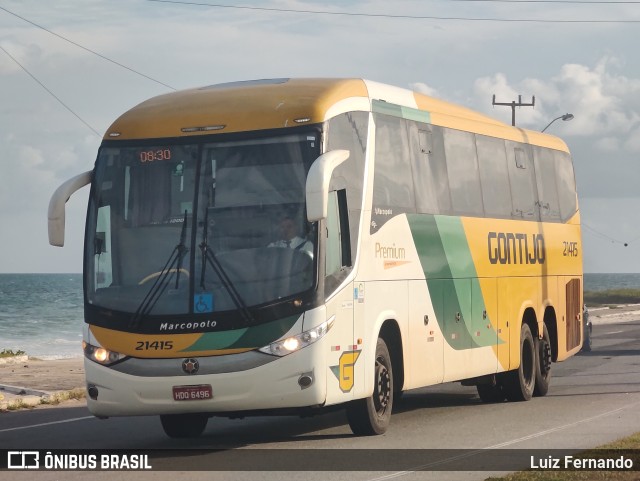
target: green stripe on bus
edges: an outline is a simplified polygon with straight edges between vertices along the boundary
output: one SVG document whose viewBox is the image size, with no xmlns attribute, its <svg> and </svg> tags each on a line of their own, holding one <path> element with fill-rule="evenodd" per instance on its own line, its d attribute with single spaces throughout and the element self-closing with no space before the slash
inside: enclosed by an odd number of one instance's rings
<svg viewBox="0 0 640 481">
<path fill-rule="evenodd" d="M 183 350 L 183 352 L 215 350 L 229 349 L 258 348 L 265 346 L 281 338 L 295 323 L 300 318 L 299 314 L 256 326 L 245 328 L 225 331 L 204 333 L 194 344 Z"/>
<path fill-rule="evenodd" d="M 430 113 L 426 111 L 421 110 L 390 103 L 378 100 L 372 100 L 372 110 L 374 113 L 378 113 L 406 119 L 424 123 L 431 123 Z"/>
<path fill-rule="evenodd" d="M 491 320 L 480 315 L 485 309 L 485 304 L 474 264 L 460 217 L 438 216 L 423 214 L 409 214 L 407 217 L 415 244 L 424 273 L 438 323 L 448 344 L 456 350 L 495 345 L 499 340 L 495 329 L 485 327 L 491 324 Z M 476 325 L 474 325 L 472 313 L 476 313 Z"/>
</svg>

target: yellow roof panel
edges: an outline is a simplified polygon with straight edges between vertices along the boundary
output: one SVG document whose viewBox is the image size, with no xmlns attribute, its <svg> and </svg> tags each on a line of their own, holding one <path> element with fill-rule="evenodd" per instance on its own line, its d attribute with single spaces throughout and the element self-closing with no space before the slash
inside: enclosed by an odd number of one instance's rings
<svg viewBox="0 0 640 481">
<path fill-rule="evenodd" d="M 324 121 L 326 111 L 338 101 L 352 97 L 367 97 L 367 88 L 361 79 L 277 79 L 267 80 L 229 83 L 175 92 L 155 97 L 141 103 L 118 118 L 107 131 L 105 138 L 114 138 L 113 134 L 118 133 L 117 139 L 133 139 L 174 137 L 185 135 L 181 129 L 211 127 L 225 125 L 224 129 L 216 131 L 224 133 L 279 128 L 300 125 L 294 120 L 306 118 L 310 124 Z M 198 130 L 190 135 L 209 134 L 216 132 L 210 130 Z"/>
</svg>

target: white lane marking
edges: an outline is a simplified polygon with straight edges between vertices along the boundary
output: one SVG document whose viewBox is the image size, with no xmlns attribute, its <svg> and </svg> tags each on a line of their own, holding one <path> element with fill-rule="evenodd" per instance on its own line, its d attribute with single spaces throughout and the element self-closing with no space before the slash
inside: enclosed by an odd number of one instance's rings
<svg viewBox="0 0 640 481">
<path fill-rule="evenodd" d="M 12 428 L 0 429 L 0 433 L 12 431 L 22 430 L 51 425 L 66 423 L 84 420 L 89 419 L 94 419 L 94 416 L 85 416 L 87 417 L 74 418 L 63 420 L 50 422 L 26 426 L 16 427 Z"/>
<path fill-rule="evenodd" d="M 587 418 L 578 421 L 553 428 L 523 437 L 515 439 L 483 448 L 474 450 L 466 453 L 423 465 L 414 467 L 409 470 L 394 473 L 380 477 L 372 478 L 368 481 L 380 481 L 395 478 L 414 473 L 417 471 L 428 471 L 430 467 L 434 467 L 454 461 L 467 458 L 479 454 L 488 449 L 497 449 L 545 435 L 581 424 L 622 411 L 626 409 L 640 405 L 639 401 L 628 405 Z"/>
<path fill-rule="evenodd" d="M 610 332 L 605 333 L 605 335 L 609 335 L 613 334 L 622 333 L 626 331 L 620 330 L 620 331 L 616 331 Z"/>
<path fill-rule="evenodd" d="M 613 410 L 609 411 L 587 418 L 578 421 L 553 428 L 520 438 L 509 441 L 484 448 L 485 449 L 496 449 L 500 448 L 545 435 L 588 422 L 622 411 L 631 407 L 634 407 L 640 404 L 640 401 L 635 403 L 629 404 Z"/>
</svg>

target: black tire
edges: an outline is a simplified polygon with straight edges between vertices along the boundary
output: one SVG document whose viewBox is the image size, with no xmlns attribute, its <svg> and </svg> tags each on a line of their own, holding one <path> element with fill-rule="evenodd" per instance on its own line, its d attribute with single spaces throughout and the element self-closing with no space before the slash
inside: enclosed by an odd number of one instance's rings
<svg viewBox="0 0 640 481">
<path fill-rule="evenodd" d="M 551 377 L 552 357 L 550 336 L 549 335 L 546 325 L 543 326 L 543 335 L 542 339 L 534 339 L 536 356 L 535 375 L 535 386 L 533 394 L 535 396 L 544 396 L 548 393 Z"/>
<path fill-rule="evenodd" d="M 582 351 L 589 352 L 592 350 L 592 343 L 591 339 L 592 331 L 592 325 L 589 324 L 585 330 L 585 338 L 583 342 Z"/>
<path fill-rule="evenodd" d="M 478 384 L 476 387 L 480 398 L 483 402 L 488 403 L 497 403 L 505 401 L 506 396 L 502 385 L 496 379 L 494 375 L 492 381 L 493 382 L 485 384 Z"/>
<path fill-rule="evenodd" d="M 535 385 L 535 377 L 536 355 L 534 341 L 529 326 L 523 322 L 521 329 L 520 340 L 520 365 L 518 369 L 507 373 L 504 385 L 507 399 L 511 401 L 528 401 L 532 397 Z"/>
<path fill-rule="evenodd" d="M 390 423 L 394 395 L 393 388 L 393 374 L 391 360 L 387 346 L 383 339 L 378 338 L 376 347 L 374 390 L 373 395 L 367 398 L 355 400 L 348 403 L 346 411 L 349 424 L 354 434 L 359 435 L 377 435 L 385 433 Z"/>
<path fill-rule="evenodd" d="M 206 427 L 208 420 L 208 416 L 201 414 L 179 414 L 177 415 L 161 415 L 160 418 L 164 432 L 171 438 L 191 438 L 200 436 Z"/>
</svg>

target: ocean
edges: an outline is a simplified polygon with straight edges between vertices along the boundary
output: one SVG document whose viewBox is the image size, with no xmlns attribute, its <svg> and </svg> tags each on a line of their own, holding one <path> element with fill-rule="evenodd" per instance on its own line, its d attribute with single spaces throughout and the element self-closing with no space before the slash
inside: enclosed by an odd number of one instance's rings
<svg viewBox="0 0 640 481">
<path fill-rule="evenodd" d="M 82 274 L 0 274 L 0 349 L 23 350 L 30 356 L 47 359 L 82 357 L 81 343 L 82 339 L 83 311 Z M 640 274 L 584 274 L 584 288 L 588 291 L 598 291 L 623 288 L 640 289 Z"/>
<path fill-rule="evenodd" d="M 25 351 L 29 356 L 47 359 L 82 357 L 83 294 L 82 289 L 82 274 L 0 274 L 0 352 L 5 349 Z"/>
</svg>

